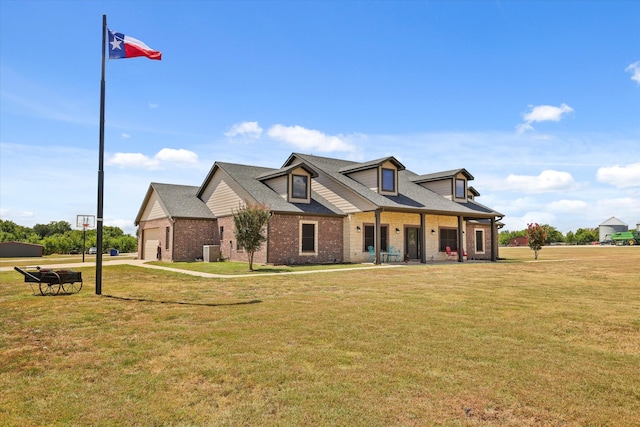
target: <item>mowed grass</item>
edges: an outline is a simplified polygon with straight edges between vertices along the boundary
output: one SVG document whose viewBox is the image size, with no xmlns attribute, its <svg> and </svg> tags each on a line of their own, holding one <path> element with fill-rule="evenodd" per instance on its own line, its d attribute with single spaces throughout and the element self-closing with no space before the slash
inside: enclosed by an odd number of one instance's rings
<svg viewBox="0 0 640 427">
<path fill-rule="evenodd" d="M 564 248 L 544 247 L 537 262 L 528 248 L 500 249 L 505 261 L 494 263 L 446 263 L 312 274 L 208 279 L 132 266 L 105 266 L 102 296 L 95 296 L 93 269 L 82 270 L 86 282 L 81 294 L 35 298 L 17 272 L 0 273 L 0 425 L 267 425 L 418 426 L 589 425 L 640 426 L 640 248 L 594 247 Z"/>
</svg>

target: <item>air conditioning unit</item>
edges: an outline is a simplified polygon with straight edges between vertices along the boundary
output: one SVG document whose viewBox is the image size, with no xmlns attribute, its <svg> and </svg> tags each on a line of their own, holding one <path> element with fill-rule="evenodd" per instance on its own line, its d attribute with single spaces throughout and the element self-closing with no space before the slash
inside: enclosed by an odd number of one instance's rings
<svg viewBox="0 0 640 427">
<path fill-rule="evenodd" d="M 221 253 L 220 249 L 220 245 L 204 245 L 203 248 L 203 261 L 206 262 L 216 262 L 220 260 Z"/>
</svg>

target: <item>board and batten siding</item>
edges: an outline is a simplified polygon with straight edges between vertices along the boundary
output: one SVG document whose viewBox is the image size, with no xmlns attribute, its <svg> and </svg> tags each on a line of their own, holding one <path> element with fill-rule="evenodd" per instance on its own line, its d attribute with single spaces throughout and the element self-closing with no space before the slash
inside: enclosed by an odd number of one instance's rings
<svg viewBox="0 0 640 427">
<path fill-rule="evenodd" d="M 164 210 L 160 202 L 156 192 L 154 191 L 151 195 L 149 200 L 141 217 L 140 221 L 146 221 L 163 218 L 167 217 L 167 214 Z"/>
</svg>

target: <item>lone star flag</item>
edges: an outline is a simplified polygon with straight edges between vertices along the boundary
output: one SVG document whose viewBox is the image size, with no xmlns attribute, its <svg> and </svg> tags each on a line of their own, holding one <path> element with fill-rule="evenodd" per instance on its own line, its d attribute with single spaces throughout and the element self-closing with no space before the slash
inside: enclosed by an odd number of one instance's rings
<svg viewBox="0 0 640 427">
<path fill-rule="evenodd" d="M 114 59 L 138 57 L 142 56 L 156 60 L 161 60 L 161 52 L 152 49 L 141 41 L 129 36 L 114 31 L 108 30 L 109 38 L 109 59 Z"/>
</svg>

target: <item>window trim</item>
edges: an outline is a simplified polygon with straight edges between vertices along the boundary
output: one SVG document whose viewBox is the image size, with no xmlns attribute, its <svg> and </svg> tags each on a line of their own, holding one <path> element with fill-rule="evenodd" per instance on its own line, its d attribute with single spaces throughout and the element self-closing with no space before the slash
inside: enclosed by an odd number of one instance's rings
<svg viewBox="0 0 640 427">
<path fill-rule="evenodd" d="M 393 193 L 393 194 L 397 193 L 397 170 L 393 168 L 389 168 L 381 167 L 380 172 L 380 192 L 383 193 Z M 385 187 L 385 173 L 390 171 L 391 175 L 391 179 L 392 189 Z"/>
<path fill-rule="evenodd" d="M 309 175 L 299 174 L 291 174 L 291 192 L 290 190 L 291 199 L 306 201 L 308 201 L 310 196 L 309 197 L 310 192 L 309 185 Z M 305 193 L 303 197 L 298 197 L 301 195 L 296 193 L 296 186 L 295 184 L 296 178 L 303 178 L 305 186 L 304 191 Z"/>
<path fill-rule="evenodd" d="M 461 178 L 456 178 L 454 181 L 454 197 L 457 199 L 466 199 L 467 195 L 467 189 L 466 180 Z M 460 190 L 458 187 L 459 182 L 460 183 L 462 184 L 462 188 Z"/>
<path fill-rule="evenodd" d="M 318 221 L 301 220 L 299 223 L 299 256 L 314 256 L 318 255 Z M 313 251 L 303 251 L 303 231 L 304 225 L 314 225 L 314 239 L 313 243 L 314 247 Z"/>
<path fill-rule="evenodd" d="M 362 228 L 363 226 L 362 238 L 363 252 L 368 252 L 368 246 L 372 246 L 375 248 L 375 223 L 363 223 Z M 389 228 L 388 224 L 381 224 L 380 227 L 381 231 L 380 242 L 381 247 L 380 251 L 387 251 L 389 244 Z M 367 245 L 367 231 L 366 231 L 369 227 L 373 228 L 373 241 L 371 245 Z"/>
<path fill-rule="evenodd" d="M 485 229 L 481 228 L 475 228 L 474 231 L 474 249 L 476 254 L 485 254 L 486 250 L 485 239 Z M 481 235 L 481 250 L 478 249 L 478 233 L 482 234 Z"/>
<path fill-rule="evenodd" d="M 446 252 L 446 246 L 450 246 L 452 251 L 457 251 L 459 246 L 458 237 L 458 229 L 451 227 L 440 227 L 439 230 L 438 242 L 439 246 L 439 252 Z M 455 239 L 455 244 L 448 244 L 444 240 L 444 235 L 449 233 L 454 231 Z M 446 239 L 449 240 L 451 239 Z"/>
</svg>

